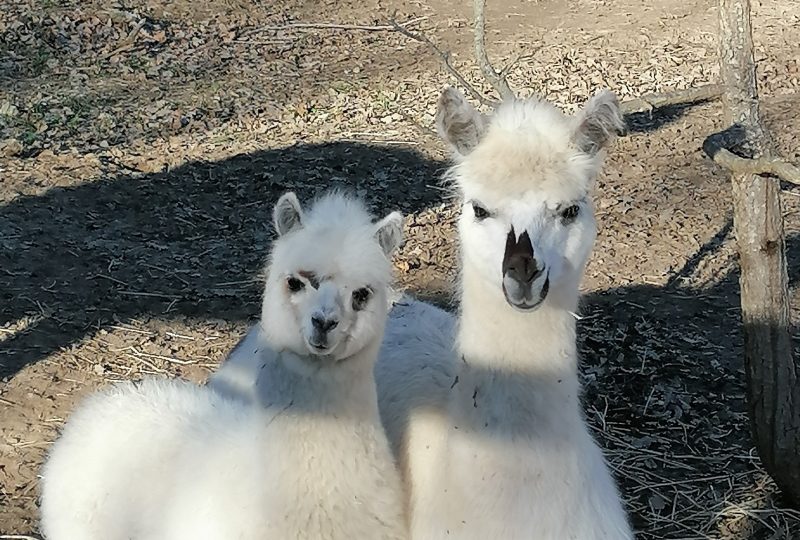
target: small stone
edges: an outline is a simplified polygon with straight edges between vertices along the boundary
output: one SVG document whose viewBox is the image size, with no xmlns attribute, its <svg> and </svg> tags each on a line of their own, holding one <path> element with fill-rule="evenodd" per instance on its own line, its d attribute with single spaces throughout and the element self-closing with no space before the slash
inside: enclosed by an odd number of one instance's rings
<svg viewBox="0 0 800 540">
<path fill-rule="evenodd" d="M 19 155 L 23 149 L 23 145 L 16 139 L 12 138 L 8 138 L 0 142 L 0 155 L 7 157 L 11 157 Z"/>
<path fill-rule="evenodd" d="M 0 116 L 13 117 L 17 115 L 19 111 L 10 101 L 5 101 L 0 104 Z"/>
</svg>

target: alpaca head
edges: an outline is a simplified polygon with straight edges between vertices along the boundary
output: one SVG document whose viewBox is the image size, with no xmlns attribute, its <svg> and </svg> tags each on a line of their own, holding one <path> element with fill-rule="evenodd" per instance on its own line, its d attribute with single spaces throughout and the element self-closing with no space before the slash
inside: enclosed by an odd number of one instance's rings
<svg viewBox="0 0 800 540">
<path fill-rule="evenodd" d="M 487 285 L 496 289 L 512 307 L 525 311 L 533 310 L 549 297 L 558 297 L 558 292 L 570 293 L 567 298 L 574 297 L 597 234 L 590 191 L 602 164 L 603 149 L 614 136 L 624 132 L 624 122 L 615 96 L 606 90 L 593 97 L 575 117 L 569 117 L 547 102 L 534 99 L 504 102 L 491 116 L 483 115 L 469 104 L 461 93 L 447 88 L 439 99 L 436 128 L 454 150 L 456 163 L 449 172 L 463 199 L 459 228 L 464 265 L 474 269 Z"/>
<path fill-rule="evenodd" d="M 268 340 L 274 348 L 289 350 L 314 361 L 330 360 L 339 361 L 356 354 L 369 344 L 380 341 L 388 308 L 387 296 L 391 278 L 391 254 L 400 243 L 402 234 L 402 216 L 395 211 L 375 224 L 361 202 L 337 193 L 328 194 L 316 201 L 305 213 L 294 193 L 285 193 L 274 208 L 274 223 L 278 236 L 273 245 L 262 311 L 262 324 Z"/>
</svg>

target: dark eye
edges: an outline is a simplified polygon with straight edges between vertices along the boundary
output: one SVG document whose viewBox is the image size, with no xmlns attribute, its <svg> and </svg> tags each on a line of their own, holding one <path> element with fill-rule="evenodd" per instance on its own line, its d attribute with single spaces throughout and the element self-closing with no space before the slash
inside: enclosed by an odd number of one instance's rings
<svg viewBox="0 0 800 540">
<path fill-rule="evenodd" d="M 372 291 L 367 287 L 366 287 L 355 290 L 352 295 L 352 306 L 355 311 L 359 311 L 363 309 L 368 301 L 371 295 Z"/>
<path fill-rule="evenodd" d="M 287 280 L 287 286 L 290 292 L 294 293 L 303 290 L 305 286 L 304 282 L 297 278 L 293 277 L 289 277 Z"/>
<path fill-rule="evenodd" d="M 568 222 L 574 220 L 578 215 L 581 208 L 577 205 L 571 205 L 565 209 L 560 212 L 560 215 L 563 220 Z"/>
<path fill-rule="evenodd" d="M 481 221 L 489 217 L 490 215 L 489 211 L 473 201 L 472 205 L 474 214 L 477 220 Z"/>
</svg>

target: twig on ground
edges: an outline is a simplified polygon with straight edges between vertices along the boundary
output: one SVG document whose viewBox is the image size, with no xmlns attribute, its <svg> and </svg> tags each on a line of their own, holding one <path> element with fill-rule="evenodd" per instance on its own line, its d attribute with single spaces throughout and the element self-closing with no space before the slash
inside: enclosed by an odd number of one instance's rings
<svg viewBox="0 0 800 540">
<path fill-rule="evenodd" d="M 441 50 L 436 44 L 423 34 L 414 33 L 398 23 L 392 17 L 391 22 L 394 30 L 411 39 L 425 44 L 434 52 L 439 56 L 449 73 L 456 78 L 456 79 L 468 93 L 482 104 L 488 106 L 495 107 L 498 103 L 492 100 L 486 98 L 468 82 L 464 78 L 452 65 L 449 58 L 450 56 L 449 52 Z"/>
<path fill-rule="evenodd" d="M 266 31 L 293 30 L 307 30 L 316 29 L 331 30 L 362 31 L 375 32 L 396 30 L 396 24 L 404 28 L 418 23 L 428 18 L 423 16 L 418 17 L 399 23 L 393 20 L 391 25 L 371 25 L 349 24 L 323 23 L 291 23 L 284 25 L 279 25 L 265 26 L 253 29 L 243 33 L 241 37 L 247 36 Z"/>
<path fill-rule="evenodd" d="M 134 347 L 130 347 L 131 355 L 137 358 L 151 358 L 165 361 L 171 363 L 182 365 L 190 365 L 195 364 L 199 361 L 195 359 L 189 360 L 185 360 L 173 357 L 147 353 L 140 351 Z M 201 357 L 207 360 L 210 360 L 210 358 L 206 357 Z"/>
<path fill-rule="evenodd" d="M 509 86 L 505 78 L 504 74 L 496 72 L 488 58 L 485 46 L 485 0 L 474 0 L 474 48 L 477 61 L 484 76 L 490 84 L 500 95 L 502 100 L 513 100 L 515 97 L 514 93 Z"/>
<path fill-rule="evenodd" d="M 133 47 L 137 35 L 146 23 L 146 19 L 141 19 L 134 28 L 122 42 L 120 45 L 113 50 L 100 56 L 99 60 L 102 61 L 106 60 L 112 57 Z"/>
<path fill-rule="evenodd" d="M 688 89 L 656 94 L 651 94 L 625 101 L 621 105 L 622 113 L 627 114 L 649 111 L 658 108 L 673 105 L 687 104 L 702 101 L 716 99 L 720 98 L 724 92 L 722 85 L 716 84 L 711 84 Z"/>
<path fill-rule="evenodd" d="M 428 127 L 424 126 L 420 123 L 411 115 L 402 110 L 396 111 L 409 123 L 412 125 L 423 134 L 429 136 L 436 138 L 438 138 L 438 135 L 435 130 Z"/>
<path fill-rule="evenodd" d="M 134 291 L 125 291 L 118 291 L 118 294 L 126 295 L 131 296 L 142 296 L 159 298 L 170 299 L 174 299 L 178 300 L 184 298 L 180 296 L 166 294 L 146 292 Z"/>
</svg>

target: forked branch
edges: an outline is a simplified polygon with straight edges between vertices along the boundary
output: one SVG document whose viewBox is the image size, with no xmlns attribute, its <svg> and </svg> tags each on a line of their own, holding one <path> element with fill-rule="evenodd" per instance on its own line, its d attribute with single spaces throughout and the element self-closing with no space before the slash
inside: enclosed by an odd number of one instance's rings
<svg viewBox="0 0 800 540">
<path fill-rule="evenodd" d="M 482 105 L 495 107 L 498 103 L 485 97 L 466 80 L 453 66 L 450 62 L 450 53 L 441 49 L 429 38 L 423 34 L 416 33 L 401 25 L 392 17 L 389 22 L 396 31 L 415 41 L 426 44 L 442 61 L 447 70 L 472 97 L 479 101 Z"/>
<path fill-rule="evenodd" d="M 800 169 L 787 161 L 774 157 L 762 157 L 754 159 L 750 159 L 739 156 L 715 143 L 712 136 L 708 138 L 704 144 L 704 150 L 714 162 L 736 174 L 771 175 L 793 184 L 800 185 Z"/>
<path fill-rule="evenodd" d="M 504 73 L 498 73 L 491 64 L 488 58 L 485 45 L 485 0 L 474 0 L 474 45 L 475 55 L 484 76 L 490 84 L 500 95 L 502 100 L 512 100 L 516 97 L 508 84 Z"/>
<path fill-rule="evenodd" d="M 652 111 L 658 108 L 675 105 L 689 104 L 718 99 L 724 94 L 724 87 L 719 84 L 708 84 L 701 87 L 649 95 L 631 99 L 621 103 L 623 113 L 628 114 Z M 515 96 L 506 79 L 507 74 L 517 65 L 520 60 L 530 58 L 532 54 L 521 55 L 511 62 L 498 73 L 492 66 L 487 56 L 485 44 L 485 0 L 474 0 L 475 21 L 474 30 L 474 44 L 475 54 L 482 73 L 489 83 L 501 96 L 502 100 L 514 99 Z M 469 94 L 483 105 L 494 108 L 500 103 L 486 97 L 466 80 L 450 61 L 450 53 L 442 49 L 424 34 L 410 31 L 407 24 L 398 23 L 393 16 L 390 20 L 390 27 L 408 38 L 424 44 L 440 58 L 447 70 Z"/>
</svg>

